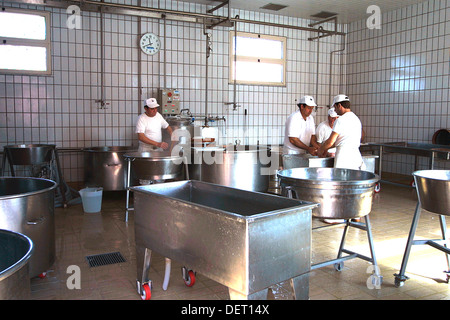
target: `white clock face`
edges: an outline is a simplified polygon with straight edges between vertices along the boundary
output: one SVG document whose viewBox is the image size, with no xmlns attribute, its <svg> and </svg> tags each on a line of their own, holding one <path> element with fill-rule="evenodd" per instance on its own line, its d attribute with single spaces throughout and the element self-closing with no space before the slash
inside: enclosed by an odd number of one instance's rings
<svg viewBox="0 0 450 320">
<path fill-rule="evenodd" d="M 160 49 L 161 45 L 161 44 L 160 40 L 158 36 L 152 33 L 146 33 L 141 37 L 140 42 L 140 47 L 144 53 L 152 55 L 158 53 Z"/>
</svg>

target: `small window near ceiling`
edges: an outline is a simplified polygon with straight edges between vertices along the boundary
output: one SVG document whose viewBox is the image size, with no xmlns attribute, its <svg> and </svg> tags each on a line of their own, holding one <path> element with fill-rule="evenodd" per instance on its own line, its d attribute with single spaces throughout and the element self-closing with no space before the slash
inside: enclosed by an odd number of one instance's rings
<svg viewBox="0 0 450 320">
<path fill-rule="evenodd" d="M 51 74 L 51 53 L 50 30 L 50 14 L 44 11 L 24 10 L 13 8 L 5 8 L 0 14 L 0 73 L 40 75 L 47 75 Z"/>
<path fill-rule="evenodd" d="M 281 37 L 249 33 L 237 32 L 235 38 L 235 31 L 230 31 L 230 68 L 229 83 L 245 84 L 262 85 L 285 86 L 285 75 L 286 64 L 285 60 L 286 54 L 286 37 Z"/>
</svg>

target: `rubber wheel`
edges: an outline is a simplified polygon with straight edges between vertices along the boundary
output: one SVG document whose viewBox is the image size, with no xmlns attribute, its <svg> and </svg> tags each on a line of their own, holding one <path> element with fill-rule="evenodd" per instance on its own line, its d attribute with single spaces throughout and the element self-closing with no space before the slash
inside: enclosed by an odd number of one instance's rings
<svg viewBox="0 0 450 320">
<path fill-rule="evenodd" d="M 147 283 L 142 286 L 142 290 L 141 299 L 144 300 L 150 300 L 151 298 L 151 291 L 150 287 L 148 283 Z"/>
<path fill-rule="evenodd" d="M 403 287 L 405 283 L 405 281 L 403 281 L 397 278 L 395 278 L 394 283 L 394 284 L 396 288 Z"/>
<path fill-rule="evenodd" d="M 46 277 L 47 272 L 44 272 L 40 274 L 37 276 L 41 279 L 45 279 Z"/>
<path fill-rule="evenodd" d="M 342 271 L 344 267 L 344 262 L 338 262 L 340 263 L 335 263 L 334 266 L 335 270 L 338 271 Z"/>
<path fill-rule="evenodd" d="M 185 285 L 188 287 L 192 287 L 195 283 L 196 279 L 195 277 L 195 273 L 191 270 L 189 270 L 188 273 L 188 280 L 184 279 Z"/>
</svg>

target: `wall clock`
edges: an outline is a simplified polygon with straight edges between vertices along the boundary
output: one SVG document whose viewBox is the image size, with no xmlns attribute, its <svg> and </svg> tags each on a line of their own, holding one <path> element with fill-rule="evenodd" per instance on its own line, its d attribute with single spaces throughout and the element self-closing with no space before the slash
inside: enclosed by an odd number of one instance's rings
<svg viewBox="0 0 450 320">
<path fill-rule="evenodd" d="M 156 34 L 152 33 L 146 33 L 141 37 L 140 42 L 140 47 L 143 52 L 150 55 L 154 55 L 154 54 L 158 53 L 161 47 L 161 42 L 159 38 Z"/>
</svg>

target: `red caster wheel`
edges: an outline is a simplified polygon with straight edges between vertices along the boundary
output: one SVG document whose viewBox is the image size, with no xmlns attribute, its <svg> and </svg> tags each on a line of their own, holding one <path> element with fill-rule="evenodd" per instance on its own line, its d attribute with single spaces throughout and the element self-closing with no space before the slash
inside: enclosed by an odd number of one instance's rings
<svg viewBox="0 0 450 320">
<path fill-rule="evenodd" d="M 375 186 L 374 191 L 375 193 L 379 193 L 381 191 L 381 187 L 380 183 L 377 183 Z"/>
<path fill-rule="evenodd" d="M 44 272 L 40 274 L 37 276 L 41 279 L 44 279 L 46 276 L 47 272 Z"/>
<path fill-rule="evenodd" d="M 151 298 L 151 289 L 149 284 L 147 283 L 142 286 L 142 290 L 141 299 L 144 300 L 150 300 Z"/>
<path fill-rule="evenodd" d="M 184 279 L 185 285 L 188 287 L 192 287 L 195 283 L 196 279 L 195 277 L 195 273 L 191 270 L 190 269 L 187 273 L 187 279 Z"/>
</svg>

